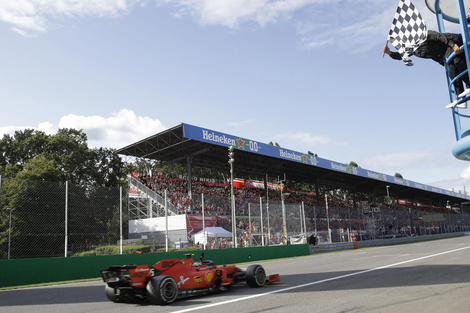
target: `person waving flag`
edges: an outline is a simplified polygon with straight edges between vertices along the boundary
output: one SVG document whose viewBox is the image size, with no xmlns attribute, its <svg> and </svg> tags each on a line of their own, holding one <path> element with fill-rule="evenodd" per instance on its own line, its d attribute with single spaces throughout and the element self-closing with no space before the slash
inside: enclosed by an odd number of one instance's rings
<svg viewBox="0 0 470 313">
<path fill-rule="evenodd" d="M 412 66 L 413 64 L 409 56 L 427 39 L 427 27 L 421 15 L 414 5 L 408 0 L 400 0 L 399 4 L 392 23 L 387 40 L 395 47 L 406 66 Z"/>
</svg>

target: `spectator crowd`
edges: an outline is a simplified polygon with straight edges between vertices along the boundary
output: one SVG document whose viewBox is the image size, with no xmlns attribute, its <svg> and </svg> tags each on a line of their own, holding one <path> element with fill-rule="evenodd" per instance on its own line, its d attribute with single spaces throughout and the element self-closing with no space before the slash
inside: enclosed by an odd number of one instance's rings
<svg viewBox="0 0 470 313">
<path fill-rule="evenodd" d="M 358 240 L 439 233 L 469 229 L 470 217 L 445 207 L 429 206 L 398 200 L 388 203 L 382 203 L 370 198 L 355 202 L 343 193 L 330 193 L 318 195 L 300 190 L 286 189 L 282 191 L 278 188 L 268 190 L 268 198 L 264 190 L 250 185 L 243 188 L 234 188 L 235 205 L 237 218 L 236 223 L 240 233 L 237 239 L 239 247 L 251 244 L 261 244 L 260 234 L 264 234 L 266 240 L 273 244 L 283 243 L 283 223 L 281 193 L 290 194 L 284 197 L 287 232 L 289 236 L 304 233 L 325 234 L 330 228 L 336 233 L 355 233 Z M 150 189 L 162 196 L 167 192 L 167 197 L 171 203 L 177 207 L 179 214 L 202 214 L 202 193 L 204 197 L 204 215 L 226 216 L 220 226 L 231 231 L 231 189 L 229 183 L 207 179 L 193 179 L 190 194 L 186 177 L 179 175 L 160 173 L 154 177 L 144 173 L 132 173 L 133 176 Z M 208 248 L 220 248 L 232 245 L 227 239 L 221 238 L 208 244 Z M 430 214 L 441 214 L 445 220 L 437 222 L 423 222 L 419 219 Z M 261 221 L 260 198 L 262 203 L 263 221 Z M 328 207 L 325 205 L 328 196 Z M 302 223 L 304 216 L 306 223 Z"/>
</svg>

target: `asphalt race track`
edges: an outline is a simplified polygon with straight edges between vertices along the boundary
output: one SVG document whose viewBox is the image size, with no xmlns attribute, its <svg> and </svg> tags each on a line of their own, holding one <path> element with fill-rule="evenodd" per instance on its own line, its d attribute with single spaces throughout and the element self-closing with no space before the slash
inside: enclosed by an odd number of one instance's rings
<svg viewBox="0 0 470 313">
<path fill-rule="evenodd" d="M 456 238 L 402 245 L 341 252 L 268 262 L 262 262 L 267 274 L 279 273 L 281 278 L 280 282 L 260 288 L 253 289 L 241 284 L 219 294 L 179 300 L 168 306 L 158 306 L 143 304 L 113 303 L 107 300 L 104 293 L 104 285 L 102 281 L 0 291 L 0 313 L 13 312 L 130 312 L 134 313 L 147 312 L 217 312 L 230 313 L 253 312 L 391 312 L 470 312 L 470 236 Z M 246 264 L 239 267 L 246 268 Z"/>
</svg>

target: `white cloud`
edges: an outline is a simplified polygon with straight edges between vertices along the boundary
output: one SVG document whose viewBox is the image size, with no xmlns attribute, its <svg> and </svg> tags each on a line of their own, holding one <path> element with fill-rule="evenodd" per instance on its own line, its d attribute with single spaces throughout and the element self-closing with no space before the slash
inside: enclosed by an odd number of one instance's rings
<svg viewBox="0 0 470 313">
<path fill-rule="evenodd" d="M 324 136 L 317 136 L 307 132 L 298 132 L 294 133 L 287 133 L 275 135 L 274 138 L 277 141 L 283 141 L 278 143 L 282 146 L 288 147 L 289 146 L 297 146 L 298 143 L 306 148 L 316 147 L 329 144 L 332 145 L 345 145 L 342 143 L 334 142 L 331 138 Z"/>
<path fill-rule="evenodd" d="M 362 167 L 375 170 L 381 172 L 386 172 L 392 170 L 400 170 L 410 168 L 420 167 L 427 166 L 431 164 L 434 164 L 438 161 L 435 155 L 428 151 L 406 151 L 388 154 L 377 155 L 364 159 L 360 165 Z"/>
<path fill-rule="evenodd" d="M 470 164 L 468 167 L 464 169 L 460 175 L 461 178 L 466 179 L 470 179 Z"/>
<path fill-rule="evenodd" d="M 286 20 L 292 22 L 299 39 L 300 47 L 307 49 L 313 49 L 325 46 L 356 52 L 366 51 L 376 46 L 378 41 L 385 44 L 390 26 L 397 6 L 397 2 L 388 2 L 372 0 L 224 0 L 155 0 L 161 4 L 171 4 L 177 7 L 177 17 L 191 16 L 197 19 L 203 25 L 222 25 L 233 28 L 238 28 L 242 23 L 253 22 L 263 27 L 268 24 Z M 423 5 L 419 8 L 430 20 L 431 24 L 435 19 L 434 15 Z"/>
<path fill-rule="evenodd" d="M 44 32 L 54 27 L 56 23 L 64 23 L 66 19 L 89 17 L 114 17 L 129 13 L 134 6 L 155 2 L 159 6 L 172 6 L 176 9 L 174 15 L 180 18 L 187 16 L 194 18 L 204 25 L 221 25 L 236 29 L 245 23 L 255 23 L 263 27 L 271 23 L 276 23 L 282 21 L 290 21 L 299 39 L 299 43 L 302 48 L 309 49 L 325 46 L 345 49 L 356 52 L 364 51 L 376 46 L 378 38 L 382 38 L 385 44 L 387 34 L 396 9 L 396 3 L 372 0 L 186 0 L 32 0 L 1 0 L 0 5 L 0 20 L 12 26 L 12 31 L 24 36 Z M 419 8 L 433 22 L 433 14 L 423 6 Z"/>
<path fill-rule="evenodd" d="M 318 0 L 283 0 L 279 1 L 265 0 L 227 0 L 223 1 L 219 0 L 156 0 L 160 3 L 173 4 L 179 8 L 178 16 L 189 15 L 197 17 L 202 24 L 217 25 L 223 25 L 233 28 L 237 28 L 241 23 L 249 21 L 255 22 L 262 26 L 275 21 L 282 17 L 287 17 L 295 11 L 313 3 L 318 2 Z"/>
<path fill-rule="evenodd" d="M 246 120 L 238 121 L 234 121 L 227 123 L 231 126 L 237 128 L 243 128 L 248 126 L 252 124 L 253 124 L 254 120 L 253 119 L 250 119 Z"/>
<path fill-rule="evenodd" d="M 314 4 L 318 4 L 319 9 L 327 8 L 331 11 L 337 10 L 330 7 L 338 2 L 343 8 L 345 2 L 352 2 L 352 0 L 343 1 L 337 0 L 214 0 L 79 0 L 1 0 L 0 5 L 0 20 L 14 26 L 16 32 L 45 32 L 56 22 L 66 18 L 81 18 L 89 16 L 98 17 L 115 17 L 129 12 L 134 6 L 154 2 L 160 5 L 173 5 L 177 8 L 176 16 L 191 16 L 197 18 L 202 24 L 213 25 L 222 25 L 234 28 L 245 22 L 255 22 L 262 26 L 285 18 L 289 19 L 294 13 Z M 365 8 L 376 1 L 366 0 Z"/>
<path fill-rule="evenodd" d="M 428 185 L 458 192 L 466 190 L 467 194 L 470 187 L 470 165 L 462 169 L 461 165 L 466 163 L 457 162 L 444 158 L 429 151 L 404 151 L 396 153 L 377 155 L 366 158 L 360 161 L 359 165 L 363 168 L 391 175 L 398 173 L 402 174 L 405 179 L 409 179 L 418 182 L 424 183 Z M 445 177 L 443 180 L 438 177 Z"/>
<path fill-rule="evenodd" d="M 39 124 L 37 129 L 44 132 L 45 133 L 49 135 L 55 134 L 57 131 L 57 129 L 52 123 L 48 122 L 39 123 Z"/>
<path fill-rule="evenodd" d="M 460 192 L 462 193 L 469 194 L 470 188 L 470 165 L 461 171 L 460 175 L 453 176 L 434 182 L 430 183 L 430 185 L 437 187 L 443 188 L 448 190 L 452 190 L 456 192 Z"/>
<path fill-rule="evenodd" d="M 0 21 L 13 25 L 12 30 L 20 34 L 25 35 L 31 32 L 44 32 L 51 28 L 54 20 L 59 20 L 65 18 L 80 18 L 89 16 L 104 17 L 115 17 L 126 13 L 135 5 L 149 0 L 46 0 L 2 0 L 0 3 Z"/>
<path fill-rule="evenodd" d="M 45 123 L 40 123 L 37 127 L 35 126 L 10 126 L 0 127 L 0 136 L 2 136 L 6 134 L 13 136 L 16 130 L 17 131 L 22 131 L 28 129 L 32 129 L 36 130 L 41 131 L 49 135 L 51 135 L 57 132 L 57 128 L 53 126 L 54 125 L 48 122 L 43 122 Z"/>
<path fill-rule="evenodd" d="M 315 6 L 315 8 L 309 11 L 309 16 L 296 22 L 297 32 L 301 38 L 302 48 L 311 49 L 322 46 L 330 46 L 335 49 L 340 48 L 355 52 L 359 52 L 367 50 L 376 45 L 378 41 L 382 40 L 381 43 L 385 44 L 390 26 L 396 9 L 396 3 L 377 1 L 363 1 L 345 0 L 335 4 L 329 3 L 322 3 Z"/>
<path fill-rule="evenodd" d="M 470 165 L 468 165 L 460 174 L 458 178 L 453 179 L 452 178 L 450 184 L 451 182 L 452 188 L 456 191 L 460 191 L 463 193 L 469 194 L 470 188 Z"/>
<path fill-rule="evenodd" d="M 137 141 L 160 132 L 166 129 L 160 121 L 148 117 L 136 116 L 134 111 L 124 109 L 116 113 L 112 113 L 110 117 L 92 116 L 82 116 L 70 114 L 61 118 L 59 124 L 59 128 L 68 128 L 81 129 L 87 134 L 89 146 L 94 147 L 103 147 L 120 148 Z"/>
<path fill-rule="evenodd" d="M 70 114 L 61 118 L 57 127 L 49 122 L 40 123 L 37 127 L 31 126 L 9 126 L 0 128 L 0 135 L 7 134 L 13 135 L 16 130 L 34 129 L 42 131 L 50 135 L 55 134 L 59 128 L 70 128 L 82 130 L 87 134 L 89 148 L 99 147 L 114 148 L 120 148 L 160 132 L 166 129 L 159 120 L 140 116 L 136 116 L 134 111 L 124 109 L 120 111 L 113 113 L 109 117 L 93 116 L 82 116 Z"/>
</svg>

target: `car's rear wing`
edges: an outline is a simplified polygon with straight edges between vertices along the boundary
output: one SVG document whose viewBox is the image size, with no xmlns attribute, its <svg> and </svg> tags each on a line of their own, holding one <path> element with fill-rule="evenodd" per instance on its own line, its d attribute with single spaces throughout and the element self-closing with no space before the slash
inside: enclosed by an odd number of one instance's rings
<svg viewBox="0 0 470 313">
<path fill-rule="evenodd" d="M 108 269 L 100 271 L 104 282 L 107 282 L 111 280 L 115 277 L 119 277 L 123 275 L 121 274 L 128 271 L 132 269 L 136 269 L 138 265 L 132 264 L 127 264 L 129 265 L 117 266 L 110 266 Z"/>
</svg>

